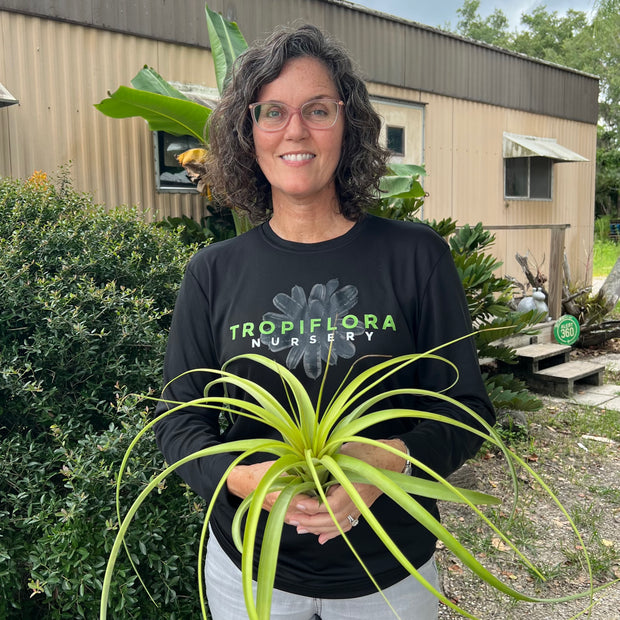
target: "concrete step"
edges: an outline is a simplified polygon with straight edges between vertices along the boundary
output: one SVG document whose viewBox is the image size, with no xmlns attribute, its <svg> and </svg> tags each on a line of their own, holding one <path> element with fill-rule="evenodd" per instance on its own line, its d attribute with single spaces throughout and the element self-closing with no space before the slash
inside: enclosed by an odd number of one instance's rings
<svg viewBox="0 0 620 620">
<path fill-rule="evenodd" d="M 522 378 L 544 369 L 558 364 L 567 363 L 570 359 L 570 354 L 572 347 L 555 343 L 547 343 L 543 344 L 532 344 L 515 348 L 516 358 L 516 363 L 508 364 L 498 360 L 498 366 L 505 372 L 510 372 Z"/>
<path fill-rule="evenodd" d="M 549 367 L 568 362 L 572 347 L 555 343 L 548 343 L 546 344 L 533 344 L 517 348 L 516 353 L 518 363 L 524 371 L 534 373 Z"/>
<path fill-rule="evenodd" d="M 598 386 L 603 384 L 605 365 L 586 361 L 571 361 L 540 370 L 529 376 L 524 377 L 529 386 L 536 390 L 558 396 L 569 397 L 573 395 L 576 383 L 580 383 Z"/>
</svg>

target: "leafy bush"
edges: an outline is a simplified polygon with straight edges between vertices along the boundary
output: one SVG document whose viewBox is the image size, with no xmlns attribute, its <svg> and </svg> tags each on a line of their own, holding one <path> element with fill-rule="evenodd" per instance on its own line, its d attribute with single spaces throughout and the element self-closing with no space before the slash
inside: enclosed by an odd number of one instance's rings
<svg viewBox="0 0 620 620">
<path fill-rule="evenodd" d="M 479 223 L 473 227 L 466 225 L 462 227 L 449 238 L 453 258 L 465 291 L 468 305 L 474 326 L 480 330 L 476 335 L 476 344 L 480 358 L 491 358 L 510 363 L 515 362 L 515 352 L 513 348 L 504 344 L 498 339 L 520 333 L 527 333 L 532 325 L 543 320 L 542 316 L 535 311 L 524 313 L 515 313 L 510 305 L 513 295 L 513 284 L 508 278 L 496 276 L 495 271 L 503 264 L 485 251 L 495 242 L 495 237 Z M 539 409 L 542 405 L 541 401 L 529 391 L 524 383 L 512 375 L 484 374 L 488 394 L 497 410 L 509 409 L 533 411 Z M 497 331 L 484 331 L 487 327 Z"/>
<path fill-rule="evenodd" d="M 72 189 L 64 172 L 57 187 L 39 173 L 26 182 L 0 179 L 0 443 L 3 457 L 0 461 L 0 612 L 1 618 L 97 618 L 104 566 L 118 527 L 114 501 L 115 472 L 131 439 L 142 428 L 147 414 L 133 400 L 120 400 L 126 393 L 159 390 L 166 337 L 178 286 L 187 260 L 195 248 L 184 246 L 175 235 L 141 221 L 134 209 L 117 209 L 109 213 Z M 196 549 L 190 543 L 202 523 L 201 506 L 195 505 L 186 488 L 176 483 L 153 499 L 127 543 L 159 609 L 150 601 L 128 562 L 121 563 L 113 585 L 115 618 L 129 618 L 142 608 L 146 617 L 185 618 L 196 615 Z M 136 448 L 126 491 L 134 496 L 161 465 L 161 456 L 152 441 Z M 149 538 L 141 541 L 140 530 L 149 531 Z"/>
<path fill-rule="evenodd" d="M 131 391 L 143 392 L 150 387 L 159 387 L 163 348 L 178 284 L 189 251 L 164 232 L 141 222 L 134 210 L 126 209 L 108 213 L 92 204 L 91 199 L 63 186 L 58 190 L 47 182 L 20 182 L 4 180 L 0 187 L 0 323 L 5 328 L 0 331 L 0 424 L 10 428 L 16 425 L 44 431 L 51 424 L 74 418 L 89 419 L 101 428 L 108 425 L 102 414 L 117 382 Z"/>
</svg>

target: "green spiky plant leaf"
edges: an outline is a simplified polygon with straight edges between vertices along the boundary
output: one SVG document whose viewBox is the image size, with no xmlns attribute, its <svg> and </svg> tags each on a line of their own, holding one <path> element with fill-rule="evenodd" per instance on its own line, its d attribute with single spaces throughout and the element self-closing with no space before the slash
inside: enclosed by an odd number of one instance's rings
<svg viewBox="0 0 620 620">
<path fill-rule="evenodd" d="M 207 4 L 205 7 L 207 23 L 215 69 L 217 86 L 220 93 L 224 90 L 231 73 L 232 66 L 237 58 L 247 47 L 247 43 L 236 23 L 225 20 L 220 14 L 210 9 Z"/>
<path fill-rule="evenodd" d="M 326 493 L 331 484 L 340 484 L 390 553 L 427 588 L 445 604 L 468 618 L 477 618 L 443 595 L 422 578 L 392 540 L 356 490 L 355 482 L 375 485 L 431 532 L 480 578 L 501 592 L 518 600 L 553 603 L 594 595 L 589 558 L 581 537 L 570 516 L 543 480 L 517 455 L 508 450 L 494 430 L 480 415 L 445 394 L 451 386 L 440 392 L 410 388 L 390 391 L 370 396 L 386 377 L 422 359 L 440 360 L 452 366 L 458 378 L 458 373 L 453 364 L 437 355 L 438 347 L 426 353 L 401 356 L 377 363 L 350 380 L 346 378 L 323 413 L 319 414 L 321 394 L 314 404 L 300 382 L 287 368 L 268 358 L 255 354 L 241 355 L 229 361 L 221 370 L 195 369 L 215 377 L 205 388 L 204 396 L 188 403 L 167 402 L 172 408 L 155 419 L 137 435 L 124 457 L 117 480 L 117 503 L 120 527 L 109 558 L 102 590 L 100 619 L 106 619 L 111 576 L 126 533 L 137 511 L 154 489 L 158 488 L 168 475 L 189 461 L 222 453 L 241 452 L 223 475 L 208 506 L 199 552 L 199 588 L 203 617 L 207 618 L 202 575 L 206 528 L 216 500 L 231 471 L 250 455 L 259 452 L 272 454 L 275 460 L 255 490 L 239 506 L 232 528 L 234 541 L 242 555 L 242 577 L 246 609 L 251 620 L 268 620 L 280 538 L 288 505 L 299 493 L 315 493 L 323 501 L 336 524 Z M 548 599 L 528 595 L 507 585 L 490 572 L 431 514 L 412 496 L 420 496 L 465 504 L 513 550 L 529 570 L 542 577 L 533 565 L 477 506 L 485 504 L 497 504 L 499 500 L 486 494 L 456 487 L 423 463 L 391 446 L 360 435 L 368 427 L 399 417 L 431 420 L 455 426 L 477 435 L 502 450 L 511 472 L 517 501 L 517 466 L 525 469 L 551 497 L 570 524 L 581 546 L 590 579 L 590 590 L 567 597 Z M 277 429 L 283 439 L 249 439 L 212 446 L 185 457 L 156 476 L 133 503 L 123 519 L 120 514 L 120 493 L 122 480 L 132 448 L 151 427 L 165 417 L 188 406 L 232 413 L 258 420 Z M 381 448 L 408 460 L 431 479 L 425 479 L 380 469 L 340 452 L 342 445 L 351 441 Z M 374 409 L 385 399 L 396 394 L 421 395 L 442 400 L 466 413 L 471 421 L 467 423 L 432 412 L 408 409 Z M 262 365 L 277 374 L 285 384 L 289 398 L 288 403 L 280 403 L 266 390 L 256 383 L 228 372 L 227 365 L 239 360 Z M 257 575 L 253 573 L 257 527 L 266 495 L 275 491 L 280 494 L 268 515 Z M 249 401 L 210 394 L 215 385 L 241 387 L 250 397 Z M 360 564 L 368 571 L 343 530 L 337 527 Z M 255 600 L 252 589 L 253 578 L 258 582 Z"/>
</svg>

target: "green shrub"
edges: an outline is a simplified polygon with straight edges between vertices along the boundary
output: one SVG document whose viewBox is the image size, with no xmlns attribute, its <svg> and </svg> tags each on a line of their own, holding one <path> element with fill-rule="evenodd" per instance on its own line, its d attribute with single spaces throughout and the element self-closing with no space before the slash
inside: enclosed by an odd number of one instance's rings
<svg viewBox="0 0 620 620">
<path fill-rule="evenodd" d="M 117 382 L 131 391 L 143 392 L 159 386 L 163 349 L 178 284 L 190 249 L 184 247 L 165 232 L 141 222 L 134 210 L 125 209 L 107 213 L 87 196 L 78 194 L 65 186 L 60 191 L 48 184 L 4 180 L 0 186 L 0 337 L 0 425 L 10 428 L 16 425 L 35 430 L 43 430 L 66 419 L 87 418 L 102 428 L 108 425 L 102 414 Z"/>
<path fill-rule="evenodd" d="M 26 182 L 0 179 L 0 516 L 0 618 L 97 618 L 101 583 L 116 526 L 114 476 L 128 444 L 145 422 L 145 413 L 130 399 L 117 406 L 120 396 L 159 389 L 165 343 L 177 290 L 187 260 L 194 249 L 183 245 L 173 234 L 142 222 L 134 209 L 118 209 L 108 213 L 87 196 L 74 192 L 63 173 L 57 188 L 39 173 Z M 127 543 L 159 609 L 150 601 L 128 562 L 121 562 L 113 587 L 114 618 L 144 617 L 185 618 L 196 616 L 196 547 L 192 544 L 202 523 L 201 510 L 177 479 L 151 501 Z M 133 497 L 163 463 L 154 443 L 140 442 L 125 491 Z M 140 531 L 150 532 L 142 542 Z"/>
<path fill-rule="evenodd" d="M 2 493 L 0 516 L 4 523 L 0 540 L 0 618 L 97 618 L 105 565 L 117 530 L 114 500 L 115 473 L 130 442 L 144 422 L 133 407 L 119 417 L 119 421 L 103 431 L 89 430 L 79 421 L 68 422 L 61 427 L 53 426 L 45 436 L 13 435 L 3 440 L 3 459 L 0 465 L 0 486 Z M 170 479 L 171 487 L 152 497 L 147 510 L 138 515 L 137 527 L 129 534 L 128 546 L 142 576 L 159 608 L 149 601 L 128 560 L 121 560 L 113 588 L 113 618 L 132 618 L 140 608 L 148 618 L 188 618 L 199 614 L 196 604 L 196 541 L 202 524 L 201 506 L 195 505 L 179 479 Z M 132 497 L 138 494 L 152 473 L 161 469 L 161 456 L 153 442 L 140 442 L 123 491 Z"/>
<path fill-rule="evenodd" d="M 510 363 L 515 362 L 515 350 L 498 339 L 521 333 L 527 333 L 531 326 L 544 319 L 535 311 L 521 314 L 512 310 L 513 284 L 509 279 L 496 275 L 496 271 L 503 264 L 486 251 L 495 243 L 495 236 L 487 230 L 480 223 L 474 226 L 465 225 L 458 229 L 449 239 L 452 255 L 464 289 L 473 324 L 480 331 L 475 335 L 479 358 L 495 359 Z M 484 374 L 485 383 L 490 399 L 497 410 L 507 409 L 532 411 L 540 408 L 543 404 L 527 387 L 524 382 L 516 378 L 511 374 Z M 494 331 L 484 331 L 490 327 Z"/>
</svg>

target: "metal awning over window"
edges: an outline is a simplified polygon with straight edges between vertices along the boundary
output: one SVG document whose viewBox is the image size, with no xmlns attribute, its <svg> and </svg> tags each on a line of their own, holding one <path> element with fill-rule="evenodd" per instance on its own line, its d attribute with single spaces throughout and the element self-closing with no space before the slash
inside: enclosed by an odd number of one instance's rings
<svg viewBox="0 0 620 620">
<path fill-rule="evenodd" d="M 8 106 L 19 103 L 18 100 L 13 97 L 6 87 L 0 83 L 0 107 Z"/>
<path fill-rule="evenodd" d="M 535 157 L 543 157 L 551 159 L 557 162 L 582 162 L 589 161 L 588 159 L 563 146 L 558 144 L 556 139 L 550 138 L 546 138 L 518 135 L 519 134 L 503 133 L 503 158 L 510 158 Z"/>
</svg>

